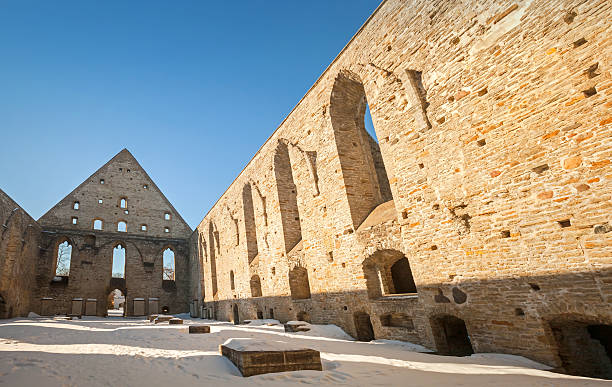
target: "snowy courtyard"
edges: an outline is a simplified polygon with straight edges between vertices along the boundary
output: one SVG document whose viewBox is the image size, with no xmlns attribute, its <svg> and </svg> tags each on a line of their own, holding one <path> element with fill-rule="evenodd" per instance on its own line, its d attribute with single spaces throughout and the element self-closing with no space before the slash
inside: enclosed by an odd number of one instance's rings
<svg viewBox="0 0 612 387">
<path fill-rule="evenodd" d="M 521 357 L 491 354 L 478 354 L 462 358 L 435 355 L 421 352 L 425 348 L 407 343 L 389 341 L 355 342 L 336 326 L 311 326 L 311 331 L 300 333 L 285 333 L 282 325 L 267 325 L 274 320 L 257 320 L 248 325 L 234 325 L 230 323 L 196 319 L 180 315 L 185 325 L 152 324 L 148 320 L 122 317 L 104 318 L 90 317 L 71 321 L 49 318 L 17 318 L 0 321 L 0 386 L 95 386 L 99 385 L 120 386 L 195 386 L 288 385 L 293 384 L 371 386 L 445 386 L 449 385 L 480 386 L 580 386 L 610 385 L 607 381 L 569 376 L 546 371 L 544 366 Z M 219 354 L 219 345 L 231 338 L 251 338 L 259 340 L 288 342 L 320 351 L 324 371 L 302 371 L 268 374 L 244 378 L 230 361 Z M 188 334 L 186 324 L 206 324 L 211 326 L 211 334 Z"/>
</svg>

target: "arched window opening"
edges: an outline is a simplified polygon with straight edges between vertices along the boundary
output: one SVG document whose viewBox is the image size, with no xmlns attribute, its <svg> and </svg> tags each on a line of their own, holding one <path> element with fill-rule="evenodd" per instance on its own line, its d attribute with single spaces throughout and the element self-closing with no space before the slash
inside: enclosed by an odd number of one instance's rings
<svg viewBox="0 0 612 387">
<path fill-rule="evenodd" d="M 126 250 L 121 244 L 117 244 L 113 250 L 112 271 L 112 278 L 125 278 L 126 254 Z"/>
<path fill-rule="evenodd" d="M 417 293 L 417 289 L 414 280 L 408 259 L 398 250 L 378 250 L 365 260 L 362 267 L 364 272 L 368 294 L 371 299 L 379 298 L 386 295 L 409 294 Z"/>
<path fill-rule="evenodd" d="M 411 269 L 407 258 L 404 257 L 397 260 L 391 267 L 391 275 L 393 286 L 393 290 L 392 294 L 416 293 L 416 286 L 413 278 Z"/>
<path fill-rule="evenodd" d="M 169 227 L 165 227 L 164 229 L 164 233 L 170 233 L 170 228 Z"/>
<path fill-rule="evenodd" d="M 260 279 L 258 275 L 253 275 L 255 276 L 252 276 L 250 281 L 251 295 L 253 297 L 261 297 L 262 295 L 262 290 L 261 283 Z"/>
<path fill-rule="evenodd" d="M 164 215 L 164 220 L 168 220 L 167 221 L 171 220 L 171 214 L 167 212 Z"/>
<path fill-rule="evenodd" d="M 121 198 L 120 201 L 120 208 L 125 209 L 127 209 L 127 198 Z"/>
<path fill-rule="evenodd" d="M 230 282 L 231 290 L 235 290 L 234 271 L 230 271 Z"/>
<path fill-rule="evenodd" d="M 330 105 L 330 116 L 335 136 L 343 176 L 354 226 L 358 227 L 372 210 L 381 203 L 392 200 L 390 185 L 378 142 L 367 132 L 364 118 L 369 110 L 363 84 L 357 75 L 343 70 L 336 78 L 332 91 Z M 365 120 L 371 122 L 370 116 Z"/>
<path fill-rule="evenodd" d="M 123 293 L 118 289 L 113 289 L 109 294 L 107 298 L 107 315 L 110 317 L 120 317 L 124 315 L 125 297 Z"/>
<path fill-rule="evenodd" d="M 214 232 L 214 226 L 211 221 L 209 224 L 209 234 L 210 248 L 209 252 L 210 260 L 211 281 L 213 297 L 216 297 L 218 289 L 217 284 L 216 258 L 216 252 Z"/>
<path fill-rule="evenodd" d="M 288 147 L 285 143 L 279 141 L 274 158 L 274 170 L 276 181 L 281 217 L 282 227 L 284 238 L 286 252 L 290 252 L 302 238 L 299 210 L 297 200 L 297 188 L 294 181 L 289 152 Z"/>
<path fill-rule="evenodd" d="M 73 209 L 75 210 L 79 210 L 80 203 L 77 201 L 76 200 L 73 204 Z"/>
<path fill-rule="evenodd" d="M 120 232 L 127 232 L 127 223 L 124 221 L 119 221 L 117 227 L 117 231 Z"/>
<path fill-rule="evenodd" d="M 311 297 L 309 282 L 308 277 L 308 272 L 306 268 L 302 267 L 296 267 L 289 272 L 289 282 L 291 294 L 292 299 L 307 299 Z"/>
<path fill-rule="evenodd" d="M 68 241 L 64 241 L 58 245 L 57 260 L 55 275 L 57 277 L 69 277 L 71 259 L 72 249 L 72 245 Z"/>
<path fill-rule="evenodd" d="M 95 219 L 93 223 L 93 229 L 96 230 L 103 230 L 103 221 L 99 219 Z"/>
<path fill-rule="evenodd" d="M 257 237 L 255 218 L 252 193 L 252 188 L 250 184 L 246 184 L 243 188 L 242 195 L 246 237 L 246 241 L 248 254 L 248 261 L 250 264 L 258 254 Z"/>
<path fill-rule="evenodd" d="M 175 256 L 173 250 L 168 248 L 163 251 L 163 280 L 171 281 L 175 281 Z"/>
</svg>

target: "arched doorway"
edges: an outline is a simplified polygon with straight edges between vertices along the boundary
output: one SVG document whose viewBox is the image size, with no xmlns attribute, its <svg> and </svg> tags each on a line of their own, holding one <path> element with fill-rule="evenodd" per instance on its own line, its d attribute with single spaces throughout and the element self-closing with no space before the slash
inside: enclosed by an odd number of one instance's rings
<svg viewBox="0 0 612 387">
<path fill-rule="evenodd" d="M 369 314 L 362 312 L 356 312 L 354 315 L 354 321 L 357 338 L 357 340 L 362 341 L 369 341 L 374 340 L 375 336 Z"/>
<path fill-rule="evenodd" d="M 431 318 L 431 324 L 437 349 L 437 353 L 441 355 L 460 356 L 468 356 L 474 353 L 471 342 L 464 320 L 451 315 L 443 315 Z"/>
<path fill-rule="evenodd" d="M 125 315 L 125 311 L 124 307 L 125 303 L 125 294 L 119 289 L 115 288 L 108 294 L 107 299 L 107 313 L 108 317 L 121 317 Z"/>
<path fill-rule="evenodd" d="M 558 354 L 562 366 L 567 374 L 606 379 L 612 379 L 612 325 L 600 323 L 587 318 L 573 317 L 557 318 L 549 322 L 557 347 Z"/>
<path fill-rule="evenodd" d="M 238 305 L 236 304 L 234 304 L 232 310 L 233 308 L 233 322 L 236 326 L 237 325 L 240 323 L 239 318 L 239 314 Z"/>
</svg>

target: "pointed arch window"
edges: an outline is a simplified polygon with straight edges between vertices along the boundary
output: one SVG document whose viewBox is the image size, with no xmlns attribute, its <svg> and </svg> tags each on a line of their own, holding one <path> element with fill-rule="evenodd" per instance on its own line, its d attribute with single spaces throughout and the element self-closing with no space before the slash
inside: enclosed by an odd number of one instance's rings
<svg viewBox="0 0 612 387">
<path fill-rule="evenodd" d="M 72 249 L 72 245 L 66 240 L 58 245 L 57 260 L 55 275 L 57 277 L 69 277 Z"/>
<path fill-rule="evenodd" d="M 163 253 L 163 280 L 174 281 L 175 279 L 175 256 L 173 250 L 170 248 L 166 248 Z"/>
</svg>

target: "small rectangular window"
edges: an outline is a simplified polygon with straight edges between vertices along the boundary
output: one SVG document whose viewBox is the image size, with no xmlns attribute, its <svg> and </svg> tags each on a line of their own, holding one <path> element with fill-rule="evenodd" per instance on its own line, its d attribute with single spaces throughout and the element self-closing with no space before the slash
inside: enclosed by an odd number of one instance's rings
<svg viewBox="0 0 612 387">
<path fill-rule="evenodd" d="M 164 219 L 166 220 L 170 220 L 171 218 L 171 214 L 169 213 L 165 213 L 164 215 Z"/>
<path fill-rule="evenodd" d="M 170 231 L 171 230 L 167 227 L 165 227 L 164 230 L 165 233 L 169 233 Z"/>
<path fill-rule="evenodd" d="M 141 224 L 141 231 L 147 231 L 147 225 L 143 224 L 142 226 Z"/>
<path fill-rule="evenodd" d="M 75 225 L 78 223 L 78 218 L 76 217 L 72 217 L 72 224 Z"/>
<path fill-rule="evenodd" d="M 144 189 L 148 189 L 148 185 L 146 184 L 144 184 L 143 187 Z"/>
<path fill-rule="evenodd" d="M 100 179 L 100 184 L 105 184 L 105 183 L 104 179 Z"/>
<path fill-rule="evenodd" d="M 98 203 L 101 204 L 103 203 L 103 200 L 102 199 L 98 199 Z"/>
</svg>

